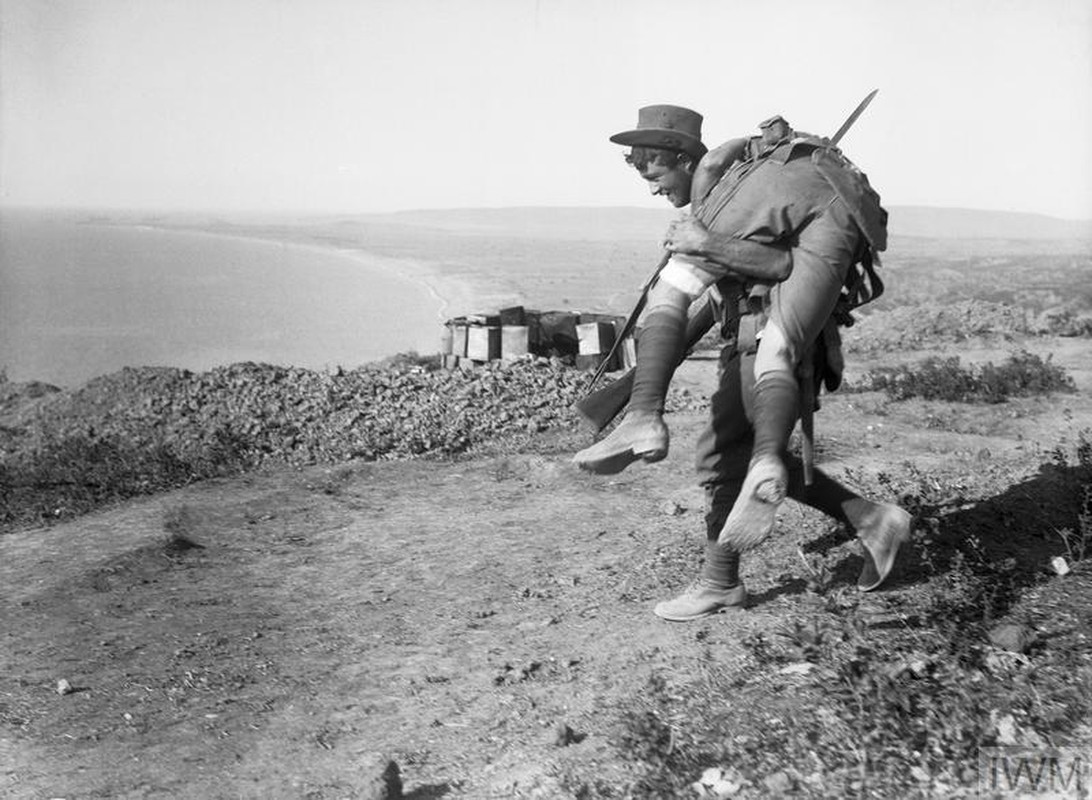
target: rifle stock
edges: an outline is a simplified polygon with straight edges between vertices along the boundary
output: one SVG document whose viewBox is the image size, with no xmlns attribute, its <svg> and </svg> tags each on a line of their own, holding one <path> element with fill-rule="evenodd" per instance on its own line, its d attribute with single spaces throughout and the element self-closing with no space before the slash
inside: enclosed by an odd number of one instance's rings
<svg viewBox="0 0 1092 800">
<path fill-rule="evenodd" d="M 630 368 L 611 383 L 592 392 L 575 404 L 574 408 L 580 415 L 583 421 L 594 433 L 598 433 L 608 426 L 614 419 L 628 404 L 632 391 L 635 373 L 635 368 Z M 715 320 L 715 315 L 708 291 L 692 304 L 688 312 L 685 353 L 687 354 L 704 336 L 711 328 Z"/>
</svg>

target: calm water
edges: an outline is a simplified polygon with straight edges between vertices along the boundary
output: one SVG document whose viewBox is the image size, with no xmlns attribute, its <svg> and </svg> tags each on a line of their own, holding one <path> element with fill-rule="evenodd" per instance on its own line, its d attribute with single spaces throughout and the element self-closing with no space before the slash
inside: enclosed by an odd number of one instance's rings
<svg viewBox="0 0 1092 800">
<path fill-rule="evenodd" d="M 245 360 L 316 368 L 351 367 L 411 348 L 427 354 L 437 350 L 440 332 L 438 300 L 420 284 L 355 258 L 304 247 L 191 233 L 85 224 L 23 213 L 4 213 L 0 230 L 0 365 L 14 381 L 37 379 L 69 387 L 125 366 L 172 366 L 198 370 Z"/>
</svg>

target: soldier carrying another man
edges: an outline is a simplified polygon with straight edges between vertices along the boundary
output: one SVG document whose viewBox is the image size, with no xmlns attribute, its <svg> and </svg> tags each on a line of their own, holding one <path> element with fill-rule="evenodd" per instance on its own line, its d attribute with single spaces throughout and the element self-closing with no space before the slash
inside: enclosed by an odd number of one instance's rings
<svg viewBox="0 0 1092 800">
<path fill-rule="evenodd" d="M 651 285 L 637 344 L 637 360 L 631 397 L 623 420 L 610 435 L 574 456 L 579 467 L 602 475 L 617 472 L 637 460 L 658 461 L 667 455 L 669 434 L 662 417 L 667 388 L 685 349 L 688 308 L 711 297 L 725 338 L 709 420 L 697 443 L 697 469 L 707 497 L 705 561 L 699 579 L 680 596 L 656 605 L 655 614 L 675 622 L 693 619 L 745 602 L 746 593 L 739 576 L 740 554 L 759 545 L 773 530 L 777 506 L 786 496 L 814 507 L 846 524 L 864 544 L 865 564 L 857 584 L 864 591 L 878 587 L 890 572 L 899 546 L 910 536 L 910 514 L 895 505 L 868 500 L 816 469 L 810 485 L 805 485 L 801 461 L 788 453 L 789 437 L 801 413 L 801 397 L 813 404 L 812 387 L 821 381 L 833 390 L 841 380 L 841 355 L 836 320 L 866 287 L 875 254 L 886 246 L 886 214 L 865 176 L 826 139 L 795 133 L 780 116 L 761 123 L 762 136 L 732 140 L 710 152 L 701 142 L 701 114 L 679 106 L 659 105 L 640 108 L 637 128 L 611 136 L 613 142 L 632 147 L 626 158 L 653 190 L 678 208 L 691 204 L 691 214 L 671 224 L 663 244 L 672 255 Z"/>
</svg>

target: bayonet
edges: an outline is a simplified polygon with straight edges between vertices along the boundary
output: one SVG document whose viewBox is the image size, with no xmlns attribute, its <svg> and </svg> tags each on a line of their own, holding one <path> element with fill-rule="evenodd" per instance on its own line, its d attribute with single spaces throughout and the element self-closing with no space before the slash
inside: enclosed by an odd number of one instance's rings
<svg viewBox="0 0 1092 800">
<path fill-rule="evenodd" d="M 830 140 L 831 145 L 837 145 L 842 138 L 868 106 L 879 91 L 875 89 L 866 96 L 850 115 Z"/>
</svg>

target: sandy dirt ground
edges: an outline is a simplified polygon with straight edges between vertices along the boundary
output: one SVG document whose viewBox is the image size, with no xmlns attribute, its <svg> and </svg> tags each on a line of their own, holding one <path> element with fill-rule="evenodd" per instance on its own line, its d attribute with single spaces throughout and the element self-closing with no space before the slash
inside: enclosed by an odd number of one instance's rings
<svg viewBox="0 0 1092 800">
<path fill-rule="evenodd" d="M 581 431 L 549 431 L 530 453 L 485 452 L 464 460 L 345 464 L 337 467 L 271 470 L 129 502 L 58 526 L 0 537 L 0 795 L 19 798 L 364 797 L 382 758 L 399 763 L 408 797 L 564 797 L 563 774 L 575 767 L 621 785 L 627 777 L 612 748 L 619 705 L 643 690 L 653 672 L 698 676 L 711 662 L 727 670 L 744 660 L 740 640 L 750 631 L 772 629 L 799 614 L 806 595 L 798 547 L 822 540 L 839 582 L 852 584 L 861 563 L 855 546 L 817 513 L 786 503 L 777 535 L 744 564 L 750 606 L 690 624 L 665 624 L 650 609 L 696 577 L 703 535 L 702 496 L 692 482 L 691 455 L 704 414 L 697 410 L 670 415 L 674 443 L 668 460 L 608 478 L 582 475 L 568 461 L 590 439 Z M 818 419 L 822 465 L 836 475 L 871 475 L 896 461 L 997 474 L 1015 486 L 1059 438 L 1092 424 L 1092 372 L 1087 340 L 1052 340 L 1035 345 L 1073 373 L 1082 392 L 988 407 L 886 402 L 876 394 L 829 396 Z M 908 549 L 878 602 L 910 603 L 920 571 Z M 685 363 L 678 380 L 699 396 L 713 384 L 713 360 Z M 951 417 L 945 431 L 922 422 L 941 411 Z"/>
</svg>

